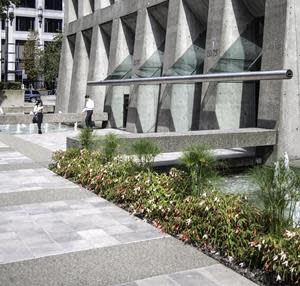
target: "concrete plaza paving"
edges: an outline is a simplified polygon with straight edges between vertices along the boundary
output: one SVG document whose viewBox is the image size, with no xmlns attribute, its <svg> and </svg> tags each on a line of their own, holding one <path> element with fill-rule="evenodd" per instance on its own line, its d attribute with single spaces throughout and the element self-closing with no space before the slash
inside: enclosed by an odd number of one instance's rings
<svg viewBox="0 0 300 286">
<path fill-rule="evenodd" d="M 50 133 L 41 135 L 11 135 L 0 133 L 0 285 L 13 286 L 98 285 L 124 285 L 128 286 L 181 285 L 189 286 L 198 285 L 255 285 L 255 284 L 203 254 L 199 251 L 159 231 L 152 226 L 75 184 L 54 174 L 46 168 L 51 159 L 51 155 L 54 150 L 65 148 L 66 136 L 74 134 L 74 130 L 63 133 Z"/>
</svg>

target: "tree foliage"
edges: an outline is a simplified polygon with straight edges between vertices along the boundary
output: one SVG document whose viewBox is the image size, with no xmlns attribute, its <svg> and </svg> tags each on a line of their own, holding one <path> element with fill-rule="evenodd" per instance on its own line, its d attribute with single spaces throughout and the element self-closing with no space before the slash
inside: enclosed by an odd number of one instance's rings
<svg viewBox="0 0 300 286">
<path fill-rule="evenodd" d="M 18 5 L 20 2 L 20 0 L 0 0 L 0 13 L 2 14 L 10 4 L 13 4 Z"/>
<path fill-rule="evenodd" d="M 47 44 L 44 49 L 42 53 L 41 62 L 41 69 L 43 73 L 44 77 L 44 81 L 47 87 L 50 88 L 54 88 L 54 84 L 56 79 L 58 76 L 60 59 L 62 43 L 62 34 L 57 34 L 59 35 L 54 36 L 53 41 Z"/>
<path fill-rule="evenodd" d="M 41 57 L 41 50 L 39 47 L 39 41 L 38 32 L 34 31 L 31 31 L 28 36 L 27 40 L 24 46 L 24 50 L 23 59 L 25 71 L 27 75 L 28 80 L 32 82 L 34 82 L 38 77 L 41 71 L 40 69 Z"/>
</svg>

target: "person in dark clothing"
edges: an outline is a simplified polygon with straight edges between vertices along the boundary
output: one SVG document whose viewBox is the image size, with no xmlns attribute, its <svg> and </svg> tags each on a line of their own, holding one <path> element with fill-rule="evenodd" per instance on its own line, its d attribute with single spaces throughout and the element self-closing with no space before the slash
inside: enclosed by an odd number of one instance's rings
<svg viewBox="0 0 300 286">
<path fill-rule="evenodd" d="M 90 96 L 88 95 L 85 96 L 86 101 L 84 109 L 83 108 L 82 112 L 86 112 L 86 116 L 85 121 L 87 129 L 88 128 L 92 128 L 92 118 L 94 106 L 94 101 L 88 97 Z"/>
<path fill-rule="evenodd" d="M 33 114 L 34 112 L 34 114 L 37 118 L 38 134 L 42 134 L 41 126 L 43 121 L 43 103 L 41 99 L 38 99 L 34 107 Z"/>
</svg>

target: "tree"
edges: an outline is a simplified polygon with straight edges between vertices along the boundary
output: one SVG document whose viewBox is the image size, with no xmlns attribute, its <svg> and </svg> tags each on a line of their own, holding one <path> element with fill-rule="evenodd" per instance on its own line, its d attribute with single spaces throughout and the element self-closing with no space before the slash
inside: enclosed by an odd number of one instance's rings
<svg viewBox="0 0 300 286">
<path fill-rule="evenodd" d="M 54 37 L 52 42 L 48 43 L 45 47 L 42 53 L 41 68 L 43 72 L 44 77 L 44 81 L 48 89 L 53 89 L 55 86 L 55 82 L 58 76 L 60 59 L 61 54 L 62 40 L 63 37 L 62 34 L 59 34 Z"/>
<path fill-rule="evenodd" d="M 38 32 L 32 31 L 28 34 L 28 38 L 24 46 L 24 50 L 23 59 L 25 71 L 27 75 L 28 80 L 32 83 L 37 80 L 41 72 L 40 66 L 41 56 L 41 50 L 39 47 L 39 43 Z"/>
<path fill-rule="evenodd" d="M 6 12 L 6 8 L 11 4 L 13 4 L 18 5 L 20 2 L 20 0 L 0 0 L 0 10 L 1 16 L 5 10 Z"/>
</svg>

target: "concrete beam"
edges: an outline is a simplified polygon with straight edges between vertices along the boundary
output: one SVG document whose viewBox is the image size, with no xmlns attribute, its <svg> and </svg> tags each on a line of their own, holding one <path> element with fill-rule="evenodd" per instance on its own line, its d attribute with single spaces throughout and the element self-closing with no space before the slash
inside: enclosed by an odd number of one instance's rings
<svg viewBox="0 0 300 286">
<path fill-rule="evenodd" d="M 85 117 L 84 113 L 57 113 L 53 114 L 44 114 L 43 119 L 43 123 L 67 123 L 84 122 Z M 13 115 L 9 115 L 5 114 L 7 115 L 0 115 L 0 124 L 28 124 L 32 123 L 32 121 L 33 115 L 27 115 L 23 114 L 17 115 L 18 114 Z M 107 121 L 108 117 L 107 113 L 94 113 L 92 119 L 94 121 Z"/>
<path fill-rule="evenodd" d="M 4 114 L 5 113 L 29 113 L 33 111 L 33 106 L 23 106 L 17 107 L 17 106 L 15 107 L 3 107 Z M 43 112 L 46 113 L 54 113 L 55 109 L 55 106 L 53 105 L 44 105 L 43 108 Z"/>
<path fill-rule="evenodd" d="M 181 152 L 187 147 L 194 144 L 203 144 L 208 146 L 212 149 L 225 149 L 230 148 L 266 146 L 273 146 L 277 144 L 277 130 L 271 130 L 255 128 L 245 128 L 247 129 L 223 130 L 217 130 L 195 131 L 178 133 L 180 132 L 134 134 L 118 135 L 122 148 L 121 152 L 127 152 L 130 144 L 140 139 L 146 139 L 151 141 L 159 146 L 162 152 Z M 75 138 L 67 138 L 67 148 L 75 147 L 79 147 L 79 141 Z"/>
</svg>

